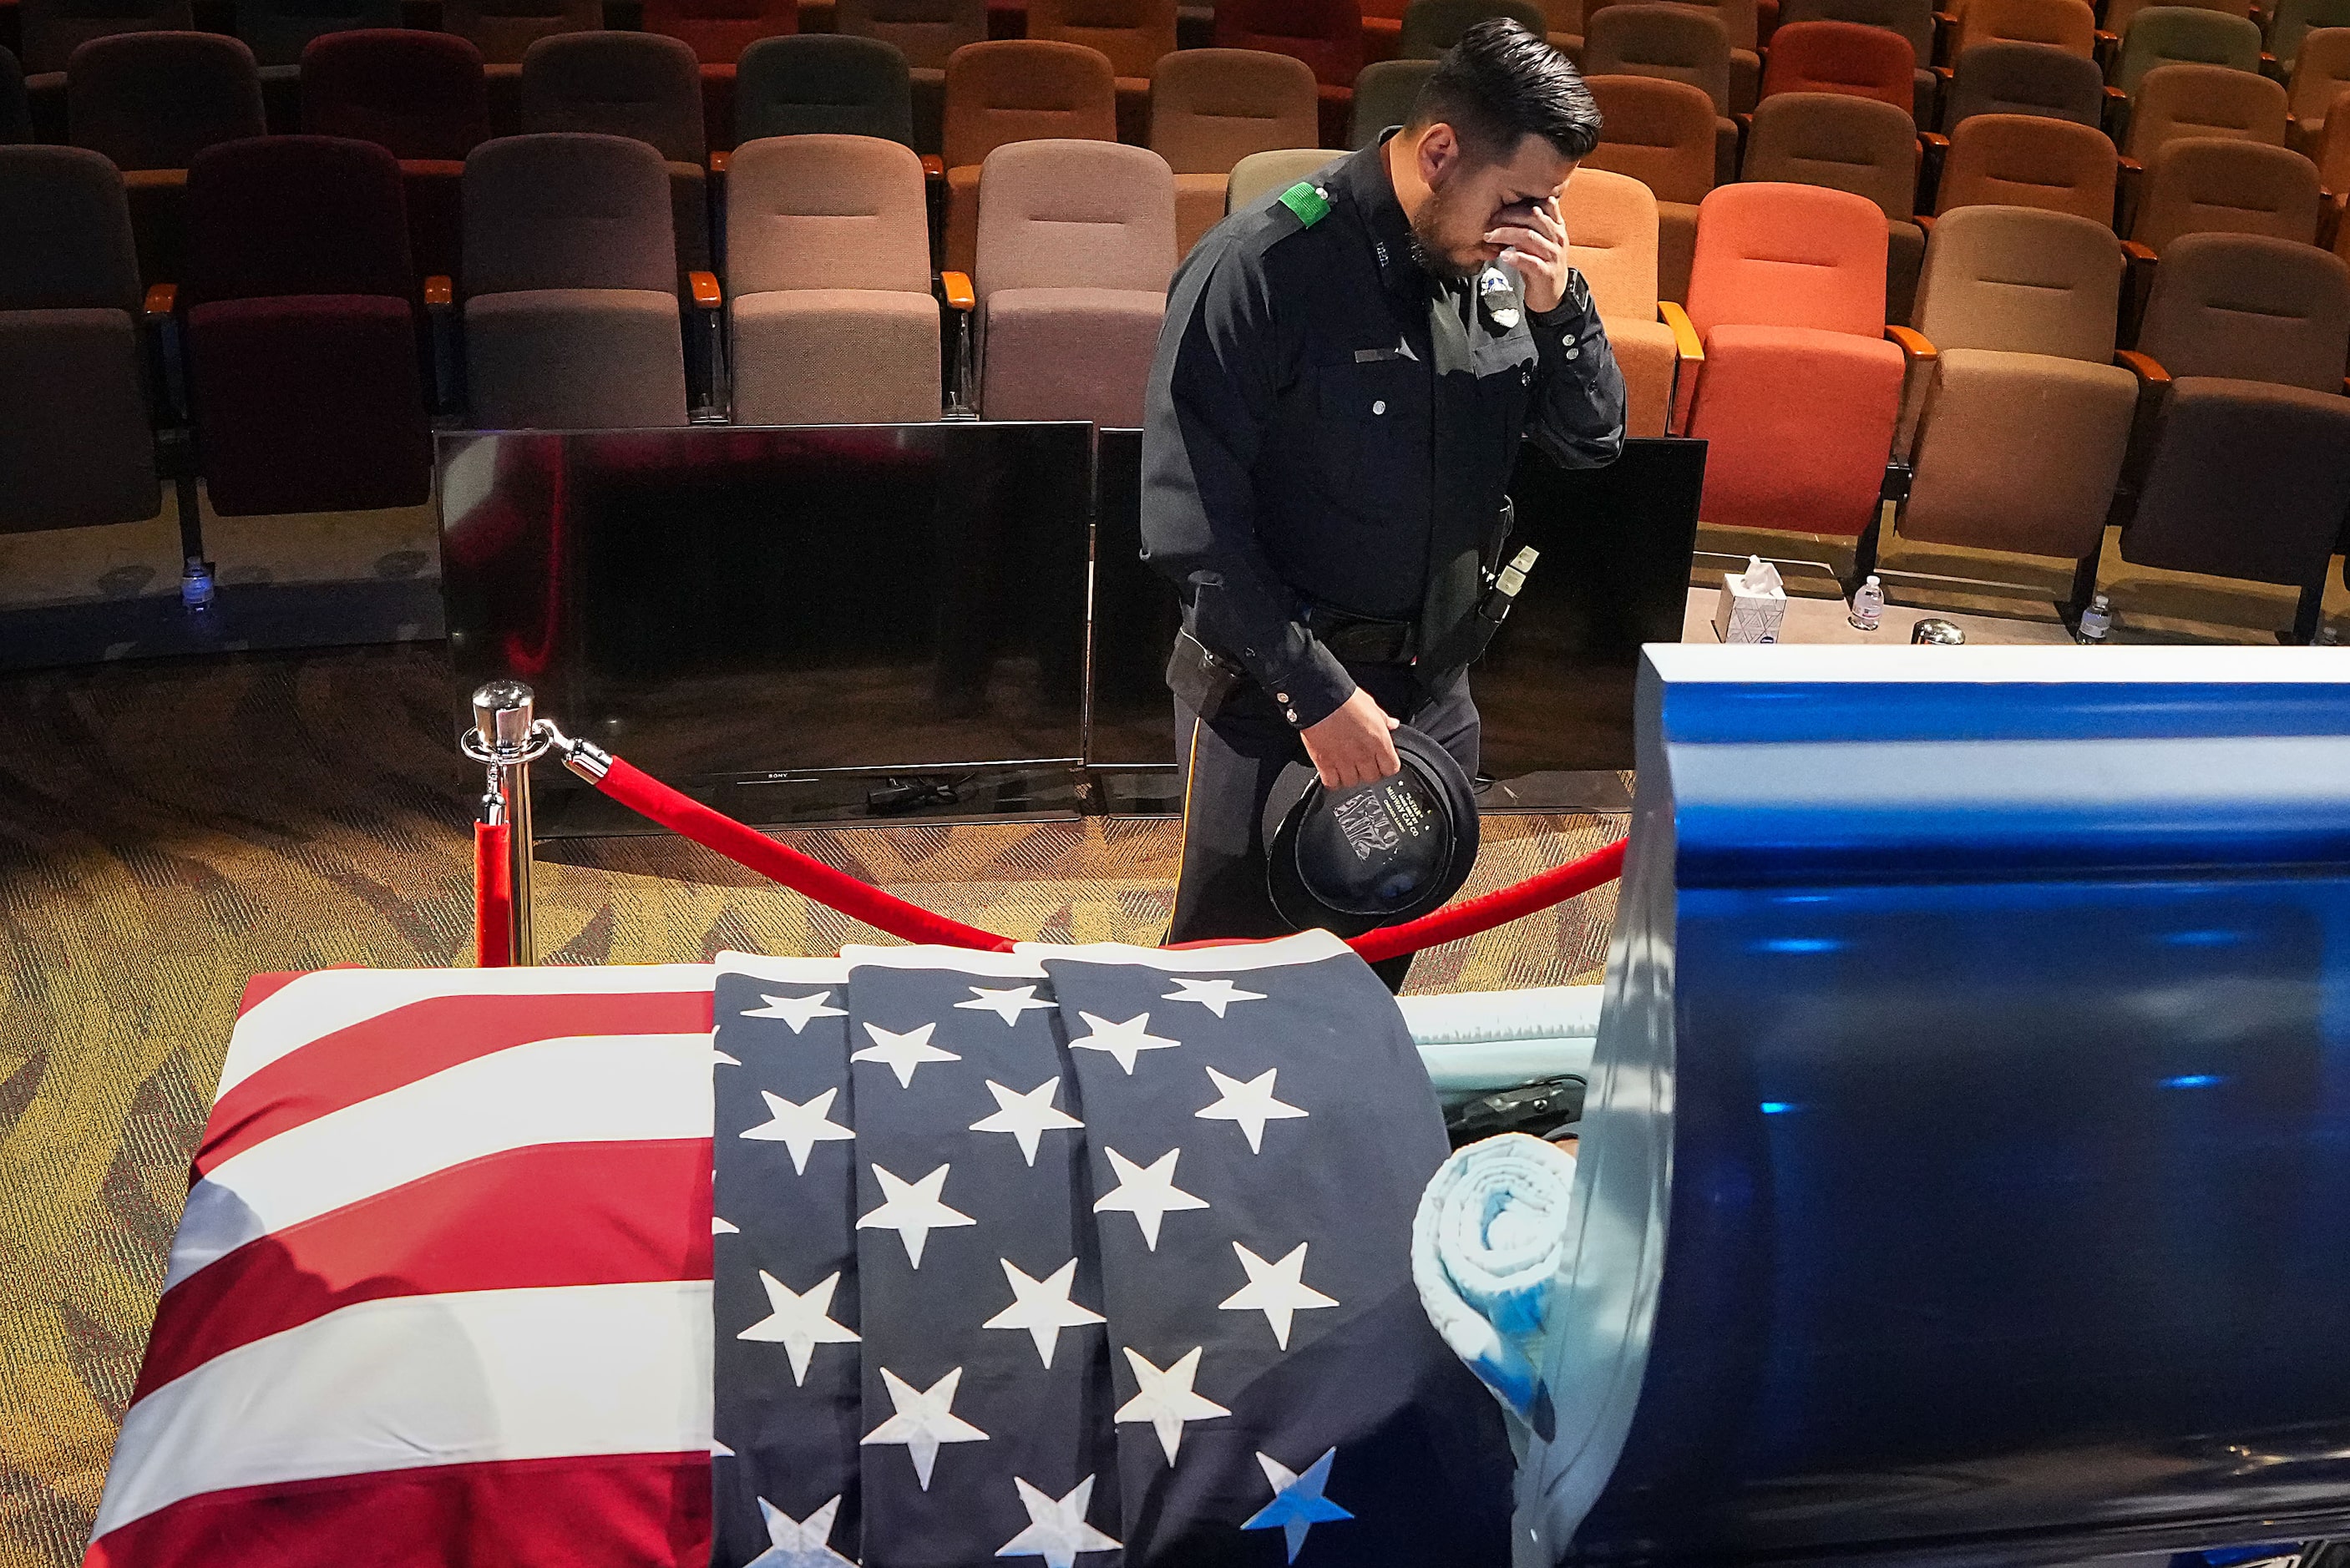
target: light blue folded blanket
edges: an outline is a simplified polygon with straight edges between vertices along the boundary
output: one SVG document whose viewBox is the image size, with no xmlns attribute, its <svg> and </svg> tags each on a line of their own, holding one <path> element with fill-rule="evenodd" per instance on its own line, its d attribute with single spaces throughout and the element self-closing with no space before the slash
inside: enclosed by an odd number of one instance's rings
<svg viewBox="0 0 2350 1568">
<path fill-rule="evenodd" d="M 1541 1139 L 1514 1132 L 1479 1141 L 1452 1154 L 1425 1189 L 1414 1220 L 1411 1261 L 1412 1278 L 1429 1317 L 1449 1346 L 1493 1393 L 1513 1418 L 1512 1439 L 1522 1449 L 1528 1433 L 1548 1439 L 1554 1419 L 1539 1373 L 1545 1303 L 1568 1244 L 1568 1220 L 1576 1168 L 1575 1157 Z"/>
</svg>

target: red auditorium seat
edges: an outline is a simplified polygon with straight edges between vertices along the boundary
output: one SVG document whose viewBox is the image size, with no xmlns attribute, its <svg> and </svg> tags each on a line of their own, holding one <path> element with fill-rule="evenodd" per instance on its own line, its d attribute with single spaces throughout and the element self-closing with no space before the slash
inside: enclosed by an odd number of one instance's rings
<svg viewBox="0 0 2350 1568">
<path fill-rule="evenodd" d="M 302 126 L 306 133 L 374 141 L 399 159 L 405 192 L 411 254 L 420 273 L 454 275 L 460 271 L 463 160 L 490 133 L 484 64 L 478 47 L 457 36 L 410 30 L 366 30 L 331 34 L 315 40 L 305 52 L 302 67 Z"/>
<path fill-rule="evenodd" d="M 432 453 L 420 365 L 416 281 L 409 254 L 399 164 L 383 147 L 348 139 L 295 135 L 224 143 L 198 156 L 189 174 L 190 269 L 182 295 L 198 452 L 213 509 L 224 515 L 359 509 L 417 504 L 429 497 Z"/>
<path fill-rule="evenodd" d="M 1915 55 L 1908 39 L 1885 28 L 1844 21 L 1818 20 L 1786 24 L 1775 31 L 1760 88 L 1762 98 L 1787 92 L 1837 93 L 1877 99 L 1915 117 Z"/>
<path fill-rule="evenodd" d="M 1315 70 L 1322 106 L 1320 133 L 1322 146 L 1341 146 L 1347 137 L 1353 84 L 1366 63 L 1359 0 L 1222 0 L 1214 8 L 1214 46 L 1285 54 L 1304 61 Z"/>
<path fill-rule="evenodd" d="M 94 38 L 75 50 L 68 65 L 66 96 L 71 142 L 103 154 L 123 171 L 142 273 L 149 285 L 179 281 L 185 269 L 184 200 L 188 168 L 198 152 L 215 143 L 264 134 L 265 126 L 260 75 L 251 49 L 238 39 L 200 32 L 139 32 Z"/>
</svg>

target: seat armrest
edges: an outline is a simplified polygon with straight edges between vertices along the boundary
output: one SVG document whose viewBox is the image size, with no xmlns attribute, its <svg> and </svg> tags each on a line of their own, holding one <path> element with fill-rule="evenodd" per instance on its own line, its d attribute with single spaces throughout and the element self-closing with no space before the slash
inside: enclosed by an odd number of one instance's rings
<svg viewBox="0 0 2350 1568">
<path fill-rule="evenodd" d="M 1704 359 L 1703 346 L 1683 306 L 1672 301 L 1659 301 L 1658 317 L 1669 327 L 1675 343 L 1676 356 L 1668 415 L 1667 434 L 1684 433 L 1689 409 Z"/>
<path fill-rule="evenodd" d="M 2172 379 L 2167 370 L 2148 355 L 2129 350 L 2116 350 L 2114 362 L 2131 371 L 2137 379 L 2138 396 L 2133 418 L 2124 472 L 2130 475 L 2141 474 L 2149 455 L 2163 403 Z"/>
<path fill-rule="evenodd" d="M 2157 254 L 2144 243 L 2126 239 L 2122 243 L 2126 266 L 2121 303 L 2122 320 L 2118 323 L 2121 343 L 2136 344 L 2151 290 L 2158 263 Z"/>
<path fill-rule="evenodd" d="M 1935 346 L 1925 336 L 1906 326 L 1886 325 L 1883 336 L 1900 348 L 1905 358 L 1905 372 L 1896 429 L 1893 456 L 1906 460 L 1910 449 L 1927 389 L 1939 358 Z"/>
<path fill-rule="evenodd" d="M 954 313 L 956 332 L 948 368 L 948 379 L 942 416 L 947 419 L 977 419 L 976 394 L 978 373 L 972 322 L 977 303 L 972 279 L 963 272 L 948 270 L 939 275 L 939 295 L 946 307 Z"/>
<path fill-rule="evenodd" d="M 1950 67 L 1942 62 L 1950 61 L 1951 46 L 1957 29 L 1957 19 L 1954 13 L 1936 10 L 1932 15 L 1933 36 L 1930 47 L 1933 57 L 1929 65 L 1947 79 Z"/>
<path fill-rule="evenodd" d="M 2144 176 L 2143 164 L 2129 156 L 2117 156 L 2116 190 L 2112 225 L 2117 234 L 2126 234 L 2133 224 L 2137 198 Z"/>
<path fill-rule="evenodd" d="M 462 348 L 452 279 L 446 275 L 431 275 L 424 279 L 422 288 L 432 354 L 433 406 L 436 416 L 454 415 L 462 409 L 461 371 Z"/>
<path fill-rule="evenodd" d="M 2129 96 L 2118 88 L 2109 85 L 2104 88 L 2101 103 L 2100 126 L 2112 137 L 2129 103 Z"/>
<path fill-rule="evenodd" d="M 1950 137 L 1940 132 L 1926 130 L 1918 134 L 1918 172 L 1913 215 L 1933 213 L 1938 203 L 1939 183 L 1950 147 Z"/>
<path fill-rule="evenodd" d="M 944 180 L 945 167 L 942 157 L 938 154 L 921 154 L 920 162 L 926 179 L 932 181 Z"/>
<path fill-rule="evenodd" d="M 692 416 L 696 422 L 723 423 L 727 408 L 723 296 L 717 277 L 710 271 L 693 270 L 686 275 L 686 296 L 695 319 L 691 330 L 691 340 L 701 346 L 700 385 L 693 389 L 696 405 Z"/>
<path fill-rule="evenodd" d="M 2117 350 L 2113 358 L 2116 364 L 2131 371 L 2137 379 L 2142 393 L 2167 388 L 2172 379 L 2168 372 L 2150 356 L 2133 350 Z"/>
<path fill-rule="evenodd" d="M 178 286 L 159 283 L 146 289 L 142 301 L 142 324 L 149 369 L 156 393 L 155 419 L 158 429 L 185 427 L 189 419 L 184 353 L 177 311 Z"/>
<path fill-rule="evenodd" d="M 432 275 L 425 278 L 423 284 L 423 301 L 428 310 L 453 309 L 453 281 L 448 275 Z"/>
<path fill-rule="evenodd" d="M 148 288 L 143 298 L 143 312 L 151 320 L 160 317 L 172 317 L 176 312 L 177 286 L 171 284 L 158 284 Z"/>
<path fill-rule="evenodd" d="M 711 174 L 723 177 L 727 173 L 731 165 L 731 151 L 712 151 L 707 156 L 708 168 Z"/>
</svg>

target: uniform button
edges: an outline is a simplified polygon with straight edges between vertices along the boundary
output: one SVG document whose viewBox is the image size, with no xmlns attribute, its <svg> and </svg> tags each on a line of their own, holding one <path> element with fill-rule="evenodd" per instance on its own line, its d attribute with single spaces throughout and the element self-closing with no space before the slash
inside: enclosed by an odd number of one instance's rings
<svg viewBox="0 0 2350 1568">
<path fill-rule="evenodd" d="M 1284 692 L 1278 692 L 1275 699 L 1285 705 L 1291 701 L 1289 693 Z"/>
<path fill-rule="evenodd" d="M 1376 415 L 1383 415 L 1387 405 L 1383 400 L 1375 400 L 1372 406 L 1372 412 Z"/>
<path fill-rule="evenodd" d="M 1579 348 L 1569 347 L 1564 350 L 1564 358 L 1567 360 L 1572 361 L 1579 358 Z"/>
<path fill-rule="evenodd" d="M 1298 714 L 1295 709 L 1286 710 L 1286 716 L 1288 720 L 1294 723 L 1297 722 L 1298 718 Z"/>
</svg>

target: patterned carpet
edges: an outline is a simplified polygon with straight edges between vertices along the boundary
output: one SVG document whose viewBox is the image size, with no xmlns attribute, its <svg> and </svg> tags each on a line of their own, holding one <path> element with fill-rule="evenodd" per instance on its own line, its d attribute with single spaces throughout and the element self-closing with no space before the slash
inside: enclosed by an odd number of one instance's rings
<svg viewBox="0 0 2350 1568">
<path fill-rule="evenodd" d="M 246 975 L 336 963 L 432 967 L 463 961 L 471 948 L 470 811 L 480 776 L 451 749 L 450 676 L 439 648 L 419 646 L 115 667 L 0 679 L 0 1568 L 60 1568 L 79 1560 L 148 1331 L 184 1191 L 186 1162 L 206 1111 Z M 793 835 L 807 851 L 961 919 L 1024 939 L 1156 940 L 1169 907 L 1179 836 L 1174 823 L 1092 820 L 1039 825 L 897 827 Z M 692 959 L 727 947 L 774 953 L 823 953 L 879 934 L 788 895 L 693 846 L 651 836 L 553 843 L 539 871 L 538 935 L 551 962 L 598 963 Z M 1485 937 L 1422 956 L 1412 990 L 1501 988 L 1596 979 L 1613 913 L 1612 888 Z M 1608 818 L 1492 818 L 1472 894 L 1581 855 L 1622 829 Z"/>
</svg>

